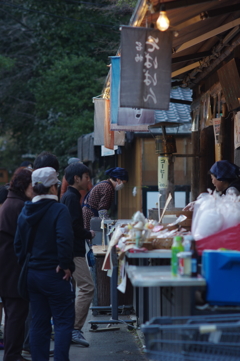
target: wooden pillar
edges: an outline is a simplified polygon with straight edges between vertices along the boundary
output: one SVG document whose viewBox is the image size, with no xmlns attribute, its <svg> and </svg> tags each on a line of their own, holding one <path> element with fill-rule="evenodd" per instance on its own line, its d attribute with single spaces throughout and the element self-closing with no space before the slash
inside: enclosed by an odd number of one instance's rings
<svg viewBox="0 0 240 361">
<path fill-rule="evenodd" d="M 191 135 L 192 148 L 192 152 L 194 156 L 192 159 L 192 163 L 191 182 L 191 195 L 192 201 L 195 201 L 199 194 L 199 184 L 200 164 L 200 160 L 199 156 L 200 152 L 199 146 L 200 140 L 199 141 L 200 131 L 193 131 Z"/>
<path fill-rule="evenodd" d="M 211 178 L 208 174 L 208 172 L 211 167 L 215 162 L 215 148 L 214 135 L 213 128 L 214 127 L 210 126 L 208 127 L 203 129 L 200 134 L 200 156 L 201 154 L 200 163 L 200 172 L 199 185 L 200 183 L 199 191 L 200 193 L 205 192 L 206 192 L 208 188 L 214 189 L 213 188 L 213 184 L 212 186 Z"/>
<path fill-rule="evenodd" d="M 168 178 L 168 182 L 167 197 L 170 192 L 172 196 L 172 200 L 170 201 L 168 209 L 170 209 L 174 207 L 174 158 L 172 154 L 170 157 L 169 155 L 169 169 Z"/>
<path fill-rule="evenodd" d="M 236 165 L 240 167 L 240 148 L 235 149 L 234 145 L 233 147 L 234 159 L 233 161 Z M 233 146 L 234 144 L 234 123 L 232 120 L 231 125 L 232 125 L 231 129 L 232 141 Z"/>
<path fill-rule="evenodd" d="M 227 105 L 223 103 L 222 108 L 222 112 L 223 116 L 221 119 L 220 133 L 219 140 L 221 144 L 221 160 L 225 160 L 234 161 L 232 157 L 234 140 L 232 132 L 233 129 L 232 124 L 233 126 L 232 118 L 231 114 L 228 113 Z"/>
</svg>

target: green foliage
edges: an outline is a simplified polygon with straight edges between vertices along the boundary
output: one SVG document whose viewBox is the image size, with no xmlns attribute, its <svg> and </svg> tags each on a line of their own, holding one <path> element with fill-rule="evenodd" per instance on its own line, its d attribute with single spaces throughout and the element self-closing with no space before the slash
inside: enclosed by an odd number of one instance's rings
<svg viewBox="0 0 240 361">
<path fill-rule="evenodd" d="M 0 165 L 14 169 L 18 156 L 25 153 L 37 154 L 45 149 L 57 155 L 62 163 L 69 155 L 69 150 L 77 146 L 77 139 L 82 135 L 93 131 L 93 107 L 92 98 L 100 94 L 108 71 L 106 66 L 109 62 L 108 57 L 116 54 L 120 41 L 119 25 L 128 24 L 132 9 L 126 2 L 99 1 L 88 3 L 64 0 L 43 1 L 35 0 L 17 0 L 1 4 L 0 21 L 0 130 L 2 135 L 7 135 L 9 149 L 15 154 L 8 158 L 5 151 L 0 151 Z"/>
<path fill-rule="evenodd" d="M 12 59 L 7 57 L 3 56 L 0 55 L 0 70 L 10 70 L 15 64 L 15 60 Z"/>
<path fill-rule="evenodd" d="M 106 73 L 107 67 L 103 62 L 94 60 L 88 57 L 65 56 L 63 60 L 57 60 L 52 67 L 46 70 L 40 71 L 40 76 L 32 80 L 32 84 L 31 89 L 35 96 L 36 103 L 37 116 L 44 117 L 46 116 L 46 111 L 51 109 L 55 112 L 65 114 L 67 117 L 78 113 L 80 117 L 83 110 L 93 110 L 92 99 L 93 95 L 98 95 L 101 91 Z"/>
<path fill-rule="evenodd" d="M 129 6 L 133 10 L 136 6 L 138 2 L 138 0 L 118 0 L 117 5 L 118 6 L 122 7 L 123 6 Z"/>
<path fill-rule="evenodd" d="M 21 151 L 23 151 L 24 150 L 20 148 L 18 143 L 11 137 L 11 134 L 7 134 L 3 137 L 0 137 L 0 142 L 1 162 L 1 167 L 5 168 L 9 170 L 9 174 L 10 178 L 15 169 L 17 169 L 22 162 L 23 160 L 21 156 Z"/>
</svg>

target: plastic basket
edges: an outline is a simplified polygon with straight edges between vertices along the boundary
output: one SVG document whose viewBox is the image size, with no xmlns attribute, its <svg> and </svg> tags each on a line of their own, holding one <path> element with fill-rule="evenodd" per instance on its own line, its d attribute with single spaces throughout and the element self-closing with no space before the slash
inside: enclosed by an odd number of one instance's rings
<svg viewBox="0 0 240 361">
<path fill-rule="evenodd" d="M 240 360 L 240 314 L 234 315 L 221 315 L 207 316 L 179 317 L 171 318 L 167 317 L 159 318 L 155 318 L 146 324 L 141 326 L 142 331 L 145 337 L 146 352 L 150 360 L 167 361 L 235 361 Z"/>
</svg>

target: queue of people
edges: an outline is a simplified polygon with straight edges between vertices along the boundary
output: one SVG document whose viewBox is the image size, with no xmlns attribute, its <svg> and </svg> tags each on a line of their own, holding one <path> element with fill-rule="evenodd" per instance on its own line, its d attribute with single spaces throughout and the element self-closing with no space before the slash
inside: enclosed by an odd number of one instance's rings
<svg viewBox="0 0 240 361">
<path fill-rule="evenodd" d="M 72 342 L 84 347 L 88 347 L 89 343 L 85 338 L 82 331 L 94 293 L 94 283 L 86 259 L 86 242 L 94 240 L 95 234 L 90 228 L 91 217 L 110 218 L 108 213 L 115 196 L 115 191 L 121 190 L 128 181 L 128 172 L 123 168 L 117 167 L 109 169 L 105 172 L 107 178 L 92 187 L 90 170 L 77 158 L 71 158 L 65 170 L 61 192 L 59 187 L 61 183 L 58 178 L 59 162 L 53 154 L 43 151 L 35 160 L 33 164 L 28 162 L 23 164 L 16 170 L 10 182 L 1 193 L 0 224 L 0 295 L 5 314 L 4 333 L 4 356 L 3 361 L 25 361 L 24 355 L 31 355 L 33 361 L 47 361 L 52 355 L 56 361 L 69 361 L 69 349 Z M 240 188 L 239 167 L 229 161 L 223 160 L 213 164 L 209 171 L 216 192 L 222 195 L 230 193 L 240 195 Z M 28 266 L 28 285 L 29 301 L 20 297 L 17 287 L 19 275 L 26 256 L 29 251 L 31 255 Z M 50 340 L 53 321 L 55 336 L 55 350 L 50 350 Z M 185 208 L 194 208 L 194 201 Z"/>
<path fill-rule="evenodd" d="M 58 176 L 59 164 L 57 159 L 52 153 L 42 152 L 35 160 L 33 165 L 27 164 L 17 169 L 7 189 L 7 199 L 3 201 L 0 211 L 0 295 L 2 299 L 5 316 L 4 331 L 4 356 L 3 361 L 25 361 L 24 355 L 31 355 L 33 361 L 43 361 L 54 355 L 54 359 L 58 361 L 69 361 L 69 350 L 71 341 L 87 348 L 89 344 L 84 337 L 82 331 L 94 293 L 94 285 L 86 259 L 85 241 L 94 239 L 95 233 L 86 226 L 89 220 L 89 214 L 85 218 L 81 205 L 81 192 L 87 193 L 92 187 L 90 177 L 90 170 L 76 158 L 66 167 L 64 176 L 68 186 L 64 191 L 60 202 Z M 114 197 L 114 190 L 120 190 L 128 180 L 128 174 L 125 169 L 117 167 L 107 171 L 109 178 L 105 187 L 96 185 L 88 195 L 91 205 L 91 199 L 95 199 L 95 205 L 98 210 L 98 216 L 107 217 L 107 212 Z M 28 290 L 30 302 L 20 297 L 17 289 L 18 277 L 26 256 L 30 252 L 30 259 L 28 265 Z M 51 320 L 53 321 L 55 337 L 55 350 L 50 350 Z M 98 198 L 99 205 L 96 205 L 96 193 Z M 91 196 L 93 190 L 95 195 Z"/>
</svg>

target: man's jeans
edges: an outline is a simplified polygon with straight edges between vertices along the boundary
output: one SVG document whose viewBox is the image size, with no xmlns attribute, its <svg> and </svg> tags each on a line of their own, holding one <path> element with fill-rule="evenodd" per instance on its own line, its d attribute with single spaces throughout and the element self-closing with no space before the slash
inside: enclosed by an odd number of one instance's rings
<svg viewBox="0 0 240 361">
<path fill-rule="evenodd" d="M 49 354 L 51 330 L 51 317 L 53 317 L 55 336 L 55 340 L 54 361 L 69 361 L 69 351 L 75 315 L 74 308 L 74 303 L 75 293 L 71 281 L 63 280 L 64 274 L 62 270 L 57 274 L 55 269 L 47 270 L 39 270 L 29 269 L 28 276 L 28 285 L 30 300 L 32 315 L 30 334 L 30 347 L 32 359 L 34 361 L 49 361 Z"/>
</svg>

